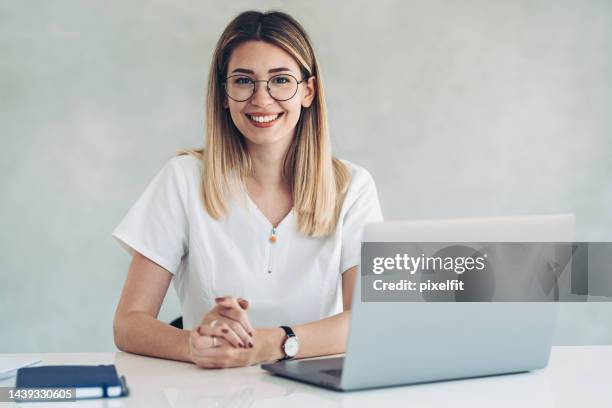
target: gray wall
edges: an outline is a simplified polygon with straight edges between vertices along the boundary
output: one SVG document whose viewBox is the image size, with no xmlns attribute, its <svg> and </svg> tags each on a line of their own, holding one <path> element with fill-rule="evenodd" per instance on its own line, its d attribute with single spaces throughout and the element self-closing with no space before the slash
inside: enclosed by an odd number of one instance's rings
<svg viewBox="0 0 612 408">
<path fill-rule="evenodd" d="M 178 148 L 198 146 L 203 142 L 203 93 L 213 46 L 229 18 L 246 9 L 282 9 L 296 16 L 310 32 L 322 64 L 335 154 L 367 167 L 376 179 L 386 219 L 540 213 L 574 211 L 578 218 L 579 240 L 610 240 L 612 223 L 612 92 L 612 1 L 466 1 L 252 2 L 197 1 L 176 3 L 157 1 L 53 1 L 26 2 L 0 1 L 0 247 L 0 352 L 112 350 L 112 317 L 130 259 L 110 237 L 111 231 L 162 165 Z M 611 304 L 564 305 L 555 343 L 559 344 L 612 343 Z M 179 314 L 176 298 L 171 292 L 160 316 L 167 321 Z"/>
</svg>

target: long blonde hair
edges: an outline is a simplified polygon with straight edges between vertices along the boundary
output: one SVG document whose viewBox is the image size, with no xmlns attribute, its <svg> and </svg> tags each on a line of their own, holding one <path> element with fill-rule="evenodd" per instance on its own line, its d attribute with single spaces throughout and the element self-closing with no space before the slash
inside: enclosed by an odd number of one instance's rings
<svg viewBox="0 0 612 408">
<path fill-rule="evenodd" d="M 302 108 L 293 140 L 284 159 L 283 170 L 285 179 L 290 183 L 298 231 L 309 236 L 324 236 L 334 233 L 342 204 L 350 179 L 349 171 L 343 163 L 332 156 L 327 123 L 327 114 L 320 69 L 308 36 L 300 24 L 290 16 L 281 12 L 270 12 L 264 13 L 249 11 L 240 14 L 228 24 L 217 43 L 209 73 L 206 103 L 206 137 L 204 149 L 182 150 L 178 154 L 191 154 L 203 161 L 202 184 L 202 196 L 205 209 L 214 218 L 218 219 L 227 214 L 228 208 L 226 201 L 227 196 L 239 190 L 245 191 L 246 179 L 252 169 L 251 160 L 248 154 L 244 137 L 233 123 L 228 110 L 224 108 L 225 95 L 222 83 L 225 79 L 231 53 L 236 46 L 247 41 L 264 41 L 282 49 L 293 57 L 300 67 L 304 78 L 315 76 L 315 96 L 310 108 Z"/>
</svg>

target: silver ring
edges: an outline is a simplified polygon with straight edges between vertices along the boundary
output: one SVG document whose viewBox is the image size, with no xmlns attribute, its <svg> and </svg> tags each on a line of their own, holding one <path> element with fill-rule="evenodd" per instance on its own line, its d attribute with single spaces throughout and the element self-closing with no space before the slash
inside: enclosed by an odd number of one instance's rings
<svg viewBox="0 0 612 408">
<path fill-rule="evenodd" d="M 215 336 L 212 336 L 212 347 L 217 347 L 217 343 L 216 338 Z"/>
<path fill-rule="evenodd" d="M 218 322 L 218 320 L 213 320 L 210 324 L 211 327 L 214 327 Z"/>
</svg>

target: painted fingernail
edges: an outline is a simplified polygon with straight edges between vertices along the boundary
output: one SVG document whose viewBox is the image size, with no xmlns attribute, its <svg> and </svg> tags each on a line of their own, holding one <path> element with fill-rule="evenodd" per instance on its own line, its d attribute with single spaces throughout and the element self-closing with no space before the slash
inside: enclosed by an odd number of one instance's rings
<svg viewBox="0 0 612 408">
<path fill-rule="evenodd" d="M 251 336 L 252 338 L 253 335 L 251 331 L 248 332 L 249 336 Z"/>
<path fill-rule="evenodd" d="M 220 302 L 224 300 L 226 298 L 224 297 L 219 297 L 215 298 L 215 300 L 216 302 Z"/>
<path fill-rule="evenodd" d="M 253 348 L 253 346 L 254 346 L 252 342 L 249 342 L 248 344 L 249 348 Z"/>
<path fill-rule="evenodd" d="M 201 335 L 202 335 L 201 326 L 198 326 L 197 329 L 197 333 Z"/>
<path fill-rule="evenodd" d="M 243 343 L 241 343 L 238 345 L 242 348 L 244 348 L 245 347 Z"/>
<path fill-rule="evenodd" d="M 228 329 L 224 328 L 223 327 L 221 331 L 224 333 L 229 333 Z"/>
</svg>

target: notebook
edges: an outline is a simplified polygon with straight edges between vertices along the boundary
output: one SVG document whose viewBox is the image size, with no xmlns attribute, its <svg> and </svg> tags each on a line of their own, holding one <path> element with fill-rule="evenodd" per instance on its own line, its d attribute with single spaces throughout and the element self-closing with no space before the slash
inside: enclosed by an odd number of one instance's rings
<svg viewBox="0 0 612 408">
<path fill-rule="evenodd" d="M 76 388 L 76 399 L 117 397 L 126 396 L 130 393 L 125 382 L 125 377 L 119 378 L 116 369 L 114 365 L 99 365 L 95 366 L 73 365 L 60 365 L 56 366 L 46 366 L 22 368 L 17 371 L 16 388 L 41 388 L 45 387 L 72 388 Z"/>
</svg>

